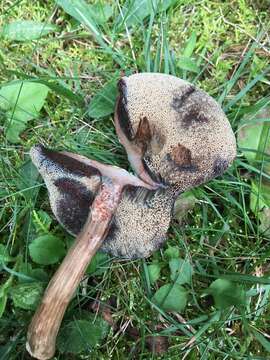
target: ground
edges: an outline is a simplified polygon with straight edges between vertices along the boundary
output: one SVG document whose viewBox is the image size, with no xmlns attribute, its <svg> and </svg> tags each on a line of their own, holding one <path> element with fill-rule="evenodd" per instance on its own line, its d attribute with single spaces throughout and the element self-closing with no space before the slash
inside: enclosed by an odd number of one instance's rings
<svg viewBox="0 0 270 360">
<path fill-rule="evenodd" d="M 0 125 L 1 149 L 0 176 L 1 218 L 0 258 L 1 262 L 0 313 L 0 359 L 29 359 L 25 347 L 27 327 L 47 283 L 57 268 L 73 239 L 57 222 L 51 211 L 45 186 L 29 159 L 29 148 L 39 142 L 58 150 L 67 149 L 107 163 L 129 168 L 125 153 L 115 134 L 112 115 L 116 92 L 116 80 L 123 74 L 146 71 L 165 72 L 187 79 L 209 93 L 219 102 L 229 119 L 237 138 L 238 156 L 228 171 L 222 176 L 181 196 L 177 203 L 166 246 L 147 259 L 130 261 L 112 259 L 102 254 L 96 256 L 69 307 L 60 331 L 55 359 L 270 359 L 269 306 L 270 279 L 269 274 L 270 209 L 269 188 L 269 105 L 270 64 L 269 1 L 163 1 L 132 0 L 115 2 L 71 0 L 46 1 L 4 0 L 0 2 Z M 88 3 L 92 12 L 84 11 Z M 24 23 L 26 19 L 37 23 Z M 52 247 L 44 249 L 43 243 Z"/>
</svg>

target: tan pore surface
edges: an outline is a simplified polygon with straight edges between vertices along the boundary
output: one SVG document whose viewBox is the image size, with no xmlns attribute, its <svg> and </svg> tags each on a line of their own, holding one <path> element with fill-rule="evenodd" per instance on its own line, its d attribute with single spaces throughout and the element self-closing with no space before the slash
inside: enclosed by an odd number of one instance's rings
<svg viewBox="0 0 270 360">
<path fill-rule="evenodd" d="M 153 136 L 152 142 L 145 155 L 146 163 L 153 172 L 158 172 L 172 185 L 177 185 L 178 190 L 183 191 L 218 175 L 214 169 L 216 162 L 221 161 L 220 166 L 231 162 L 236 154 L 236 146 L 234 134 L 228 121 L 220 106 L 212 97 L 185 81 L 170 75 L 150 73 L 141 73 L 122 78 L 126 85 L 126 97 L 128 114 L 135 133 L 139 122 L 142 117 L 146 117 L 149 121 Z M 190 151 L 193 170 L 181 169 L 168 160 L 172 153 L 178 144 Z M 190 90 L 190 95 L 185 96 Z M 162 140 L 163 144 L 157 144 Z M 196 91 L 191 91 L 192 87 Z"/>
<path fill-rule="evenodd" d="M 156 192 L 150 200 L 145 200 L 143 195 L 148 191 L 139 189 L 138 188 L 136 197 L 132 200 L 128 194 L 128 190 L 124 192 L 123 196 L 115 215 L 115 220 L 116 229 L 115 233 L 112 237 L 108 237 L 102 247 L 102 249 L 111 253 L 117 256 L 128 258 L 141 258 L 149 256 L 162 245 L 166 238 L 167 231 L 171 220 L 171 213 L 174 200 L 170 191 L 164 192 Z"/>
<path fill-rule="evenodd" d="M 157 193 L 148 199 L 146 195 L 153 193 L 141 188 L 136 188 L 132 186 L 124 190 L 121 201 L 114 217 L 116 231 L 107 237 L 100 249 L 113 255 L 128 258 L 136 258 L 148 256 L 164 242 L 170 221 L 170 214 L 173 200 L 170 193 Z M 66 171 L 60 166 L 44 156 L 42 150 L 38 145 L 31 149 L 30 154 L 33 162 L 39 171 L 44 180 L 49 193 L 50 204 L 53 212 L 60 224 L 69 232 L 73 235 L 78 235 L 71 232 L 65 225 L 58 206 L 64 194 L 59 191 L 58 187 L 53 183 L 60 178 L 68 178 L 79 182 L 90 190 L 95 194 L 100 184 L 100 180 L 99 176 L 92 176 L 91 178 L 78 176 L 70 172 Z M 130 196 L 130 189 L 136 193 L 136 196 Z"/>
</svg>

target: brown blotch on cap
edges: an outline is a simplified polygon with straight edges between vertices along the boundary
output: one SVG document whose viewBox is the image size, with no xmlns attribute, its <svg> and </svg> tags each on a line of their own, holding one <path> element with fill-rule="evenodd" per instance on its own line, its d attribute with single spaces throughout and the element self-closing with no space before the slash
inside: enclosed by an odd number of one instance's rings
<svg viewBox="0 0 270 360">
<path fill-rule="evenodd" d="M 134 135 L 134 133 L 131 124 L 126 107 L 124 103 L 123 97 L 120 97 L 117 106 L 117 110 L 116 108 L 119 124 L 121 129 L 127 138 L 131 141 Z"/>
<path fill-rule="evenodd" d="M 150 125 L 148 120 L 145 116 L 141 118 L 137 129 L 136 134 L 134 138 L 135 143 L 141 147 L 143 152 L 145 152 L 147 147 L 151 140 L 152 135 L 151 132 Z"/>
<path fill-rule="evenodd" d="M 95 168 L 89 165 L 87 165 L 69 156 L 46 148 L 42 146 L 40 146 L 40 152 L 46 159 L 47 160 L 53 162 L 64 170 L 78 176 L 83 176 L 90 177 L 94 175 L 100 175 L 100 172 Z"/>
<path fill-rule="evenodd" d="M 61 195 L 57 200 L 56 207 L 56 215 L 59 220 L 68 231 L 72 233 L 77 235 L 83 227 L 89 215 L 90 209 L 94 199 L 93 193 L 79 182 L 74 179 L 64 177 L 56 180 L 54 184 L 58 189 Z"/>
<path fill-rule="evenodd" d="M 194 173 L 194 172 L 198 171 L 198 165 L 192 162 L 190 150 L 185 148 L 186 150 L 181 155 L 180 150 L 174 152 L 174 158 L 172 157 L 172 153 L 167 154 L 166 158 L 165 159 L 169 161 L 172 165 L 171 171 L 173 172 L 175 170 L 186 172 Z"/>
<path fill-rule="evenodd" d="M 174 110 L 178 112 L 181 111 L 182 108 L 184 104 L 189 98 L 196 90 L 194 86 L 192 85 L 188 85 L 190 86 L 186 86 L 185 92 L 181 92 L 180 95 L 178 92 L 174 92 L 172 103 L 171 105 Z"/>
<path fill-rule="evenodd" d="M 188 128 L 195 125 L 209 122 L 209 120 L 206 115 L 201 112 L 200 110 L 195 107 L 196 108 L 192 108 L 184 114 L 184 116 L 182 120 L 183 124 L 183 127 L 187 129 Z"/>
<path fill-rule="evenodd" d="M 190 166 L 191 164 L 191 153 L 190 149 L 189 149 L 184 146 L 180 144 L 176 145 L 178 146 L 173 147 L 173 148 L 170 154 L 171 159 L 176 165 L 181 166 Z"/>
</svg>

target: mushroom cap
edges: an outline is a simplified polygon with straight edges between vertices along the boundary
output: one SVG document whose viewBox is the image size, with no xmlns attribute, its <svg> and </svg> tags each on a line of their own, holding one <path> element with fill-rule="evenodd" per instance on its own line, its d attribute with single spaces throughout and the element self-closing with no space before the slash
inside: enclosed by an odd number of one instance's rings
<svg viewBox="0 0 270 360">
<path fill-rule="evenodd" d="M 119 82 L 119 89 L 120 93 L 115 118 L 118 137 L 126 149 L 131 163 L 136 173 L 140 176 L 141 172 L 140 166 L 143 166 L 145 170 L 155 182 L 162 182 L 166 185 L 174 188 L 176 192 L 181 192 L 203 183 L 212 178 L 222 174 L 236 156 L 236 145 L 235 138 L 228 119 L 217 102 L 207 94 L 186 81 L 170 75 L 151 73 L 141 73 L 122 78 Z M 141 159 L 142 165 L 138 162 L 138 155 Z"/>
<path fill-rule="evenodd" d="M 52 210 L 58 221 L 67 231 L 73 235 L 78 234 L 83 227 L 89 215 L 91 209 L 91 205 L 101 184 L 101 173 L 95 168 L 85 164 L 64 154 L 46 148 L 41 145 L 37 145 L 31 148 L 30 154 L 31 158 L 44 180 L 49 193 L 49 199 Z"/>
</svg>

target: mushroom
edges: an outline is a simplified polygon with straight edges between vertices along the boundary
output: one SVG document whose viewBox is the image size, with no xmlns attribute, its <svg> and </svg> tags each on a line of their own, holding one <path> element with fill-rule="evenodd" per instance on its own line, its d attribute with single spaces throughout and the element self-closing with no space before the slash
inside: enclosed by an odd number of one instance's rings
<svg viewBox="0 0 270 360">
<path fill-rule="evenodd" d="M 66 308 L 91 258 L 99 247 L 115 256 L 129 258 L 140 258 L 148 256 L 164 243 L 171 218 L 174 202 L 180 192 L 187 190 L 223 173 L 235 157 L 236 150 L 235 139 L 228 120 L 218 104 L 209 95 L 187 82 L 170 75 L 144 73 L 122 78 L 119 82 L 119 97 L 117 101 L 115 113 L 115 128 L 120 141 L 125 148 L 130 162 L 139 179 L 120 168 L 98 163 L 83 156 L 66 152 L 55 152 L 38 145 L 31 149 L 31 157 L 44 179 L 49 191 L 51 207 L 58 221 L 71 233 L 77 237 L 74 244 L 48 286 L 41 304 L 35 314 L 28 331 L 27 349 L 31 355 L 39 359 L 48 359 L 54 355 L 55 340 Z"/>
<path fill-rule="evenodd" d="M 140 178 L 150 184 L 161 182 L 174 189 L 176 193 L 185 191 L 223 173 L 236 155 L 236 144 L 234 135 L 229 122 L 218 103 L 210 96 L 190 83 L 170 75 L 151 73 L 142 73 L 123 78 L 119 82 L 119 90 L 120 94 L 115 113 L 115 125 L 118 137 L 125 148 L 131 165 Z"/>
<path fill-rule="evenodd" d="M 158 182 L 159 188 L 155 191 L 149 191 L 145 189 L 134 189 L 125 192 L 114 216 L 114 231 L 104 242 L 102 249 L 114 255 L 129 258 L 140 258 L 148 256 L 162 245 L 166 238 L 174 203 L 179 194 L 222 174 L 227 168 L 236 156 L 236 141 L 228 119 L 217 102 L 206 93 L 188 82 L 170 75 L 155 73 L 141 73 L 122 78 L 119 82 L 119 95 L 114 116 L 116 132 L 120 141 L 125 148 L 131 165 L 138 176 L 146 182 L 154 186 Z"/>
<path fill-rule="evenodd" d="M 29 327 L 28 331 L 26 348 L 31 355 L 38 359 L 49 359 L 54 355 L 56 337 L 66 308 L 74 293 L 92 257 L 101 245 L 103 239 L 107 232 L 111 219 L 120 200 L 123 187 L 128 185 L 137 186 L 144 186 L 149 189 L 153 188 L 125 170 L 114 166 L 106 165 L 81 157 L 79 162 L 76 154 L 58 153 L 47 149 L 39 145 L 32 148 L 30 153 L 32 160 L 44 178 L 50 194 L 50 200 L 54 211 L 65 225 L 69 223 L 76 227 L 81 225 L 80 220 L 76 226 L 77 214 L 76 202 L 87 214 L 86 221 L 75 242 L 68 252 L 64 260 L 51 280 L 46 290 L 41 303 L 36 312 Z"/>
</svg>

